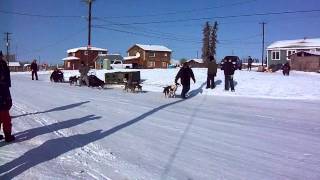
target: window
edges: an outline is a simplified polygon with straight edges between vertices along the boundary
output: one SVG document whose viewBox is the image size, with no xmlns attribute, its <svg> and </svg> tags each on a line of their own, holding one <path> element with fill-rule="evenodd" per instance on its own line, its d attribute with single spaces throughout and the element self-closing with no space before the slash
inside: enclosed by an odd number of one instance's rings
<svg viewBox="0 0 320 180">
<path fill-rule="evenodd" d="M 148 63 L 148 67 L 155 67 L 155 62 L 153 61 L 149 61 Z"/>
<path fill-rule="evenodd" d="M 280 60 L 280 51 L 272 51 L 271 55 L 271 59 L 274 60 Z"/>
<path fill-rule="evenodd" d="M 88 51 L 84 51 L 84 55 L 88 55 Z"/>
<path fill-rule="evenodd" d="M 67 62 L 67 67 L 70 68 L 71 66 L 70 67 L 70 62 Z"/>
<path fill-rule="evenodd" d="M 73 51 L 72 56 L 75 56 L 75 53 Z"/>
<path fill-rule="evenodd" d="M 151 52 L 149 56 L 150 57 L 155 57 L 156 56 L 155 52 Z"/>
<path fill-rule="evenodd" d="M 162 62 L 162 67 L 165 68 L 167 67 L 167 63 L 166 62 Z"/>
<path fill-rule="evenodd" d="M 164 56 L 167 57 L 169 55 L 166 53 L 164 53 Z"/>
<path fill-rule="evenodd" d="M 287 50 L 287 60 L 290 60 L 289 56 L 297 52 L 295 51 L 297 50 Z"/>
</svg>

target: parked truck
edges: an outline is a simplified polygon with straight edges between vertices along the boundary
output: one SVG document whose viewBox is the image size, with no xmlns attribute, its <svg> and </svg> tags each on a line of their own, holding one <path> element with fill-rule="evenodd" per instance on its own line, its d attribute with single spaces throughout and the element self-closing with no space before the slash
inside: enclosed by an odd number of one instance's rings
<svg viewBox="0 0 320 180">
<path fill-rule="evenodd" d="M 110 65 L 112 70 L 113 69 L 130 69 L 132 68 L 132 64 L 124 64 L 122 60 L 115 60 L 110 62 L 112 63 Z"/>
</svg>

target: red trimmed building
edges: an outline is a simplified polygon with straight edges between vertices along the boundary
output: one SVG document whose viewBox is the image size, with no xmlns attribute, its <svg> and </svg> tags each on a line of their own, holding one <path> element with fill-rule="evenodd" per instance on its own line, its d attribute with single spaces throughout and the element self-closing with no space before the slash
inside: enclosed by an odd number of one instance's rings
<svg viewBox="0 0 320 180">
<path fill-rule="evenodd" d="M 107 54 L 107 49 L 105 49 L 94 47 L 78 47 L 80 48 L 75 48 L 67 50 L 68 57 L 62 59 L 64 62 L 64 69 L 69 70 L 74 70 L 79 69 L 79 68 L 81 61 L 82 61 L 90 67 L 93 68 L 97 67 L 96 66 L 96 60 L 100 54 Z"/>
</svg>

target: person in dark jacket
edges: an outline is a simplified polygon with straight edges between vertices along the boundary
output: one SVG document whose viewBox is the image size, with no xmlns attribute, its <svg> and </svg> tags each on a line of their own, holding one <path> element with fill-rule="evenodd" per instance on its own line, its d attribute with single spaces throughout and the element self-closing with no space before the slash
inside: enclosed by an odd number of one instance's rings
<svg viewBox="0 0 320 180">
<path fill-rule="evenodd" d="M 289 73 L 291 68 L 288 62 L 286 63 L 282 66 L 283 74 L 285 77 L 286 75 L 289 76 Z"/>
<path fill-rule="evenodd" d="M 4 137 L 6 142 L 10 142 L 15 140 L 15 136 L 11 135 L 12 128 L 11 119 L 9 111 L 11 109 L 12 105 L 12 101 L 10 92 L 11 82 L 10 75 L 10 71 L 8 67 L 6 62 L 3 60 L 3 56 L 1 50 L 0 52 L 0 128 L 1 130 L 1 125 L 3 126 L 3 130 L 5 137 Z M 0 135 L 0 139 L 3 139 L 3 135 Z"/>
<path fill-rule="evenodd" d="M 225 90 L 228 91 L 229 89 L 229 87 L 231 87 L 231 91 L 233 92 L 235 91 L 234 87 L 233 76 L 236 69 L 236 62 L 235 62 L 230 59 L 224 59 L 221 63 L 221 70 L 225 71 L 224 72 L 225 78 Z"/>
<path fill-rule="evenodd" d="M 192 78 L 193 81 L 196 82 L 194 75 L 194 74 L 191 68 L 189 67 L 188 62 L 185 62 L 179 71 L 175 78 L 175 83 L 177 84 L 178 79 L 180 79 L 180 81 L 183 87 L 182 88 L 181 96 L 184 100 L 186 98 L 186 94 L 190 89 L 190 79 Z"/>
<path fill-rule="evenodd" d="M 215 88 L 215 81 L 214 81 L 217 71 L 217 64 L 213 56 L 211 56 L 210 55 L 209 60 L 207 67 L 207 85 L 206 87 L 207 89 L 210 88 L 212 89 Z"/>
<path fill-rule="evenodd" d="M 31 63 L 32 78 L 33 81 L 34 79 L 34 75 L 36 78 L 37 81 L 38 79 L 38 75 L 37 74 L 38 68 L 38 64 L 37 66 L 36 60 L 32 60 L 34 61 Z"/>
<path fill-rule="evenodd" d="M 250 55 L 248 58 L 248 70 L 251 71 L 253 60 Z"/>
<path fill-rule="evenodd" d="M 57 68 L 55 68 L 50 77 L 50 81 L 57 82 L 63 82 L 64 80 L 63 72 L 61 71 Z"/>
</svg>

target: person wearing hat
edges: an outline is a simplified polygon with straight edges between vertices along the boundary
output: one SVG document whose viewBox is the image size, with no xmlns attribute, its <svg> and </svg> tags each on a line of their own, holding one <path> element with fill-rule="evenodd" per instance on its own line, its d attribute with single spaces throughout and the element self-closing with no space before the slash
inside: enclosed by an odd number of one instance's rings
<svg viewBox="0 0 320 180">
<path fill-rule="evenodd" d="M 11 116 L 10 118 L 9 110 L 11 109 L 12 105 L 12 100 L 10 92 L 11 82 L 10 75 L 10 71 L 7 65 L 7 63 L 3 58 L 2 51 L 0 51 L 0 130 L 1 128 L 1 124 L 3 129 L 4 135 L 0 135 L 0 139 L 6 138 L 5 139 L 6 142 L 10 142 L 15 140 L 15 136 L 11 135 L 12 131 Z"/>
</svg>

